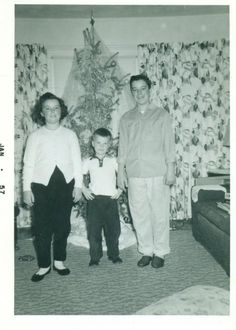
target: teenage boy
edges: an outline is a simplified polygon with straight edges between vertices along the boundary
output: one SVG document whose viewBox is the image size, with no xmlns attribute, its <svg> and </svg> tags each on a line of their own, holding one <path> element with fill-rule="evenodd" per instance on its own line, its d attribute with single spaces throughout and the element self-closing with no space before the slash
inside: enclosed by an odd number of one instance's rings
<svg viewBox="0 0 236 330">
<path fill-rule="evenodd" d="M 175 173 L 174 169 L 175 157 L 175 150 L 174 137 L 171 124 L 171 120 L 168 112 L 150 103 L 150 94 L 151 82 L 146 75 L 140 74 L 130 78 L 130 87 L 132 95 L 136 104 L 135 108 L 129 111 L 123 115 L 120 121 L 120 130 L 118 160 L 118 186 L 122 189 L 128 188 L 129 200 L 129 204 L 134 226 L 136 231 L 139 251 L 143 256 L 138 262 L 138 267 L 144 267 L 151 263 L 154 268 L 159 268 L 164 266 L 164 256 L 170 252 L 169 243 L 169 213 L 170 201 L 169 186 L 175 183 Z"/>
</svg>

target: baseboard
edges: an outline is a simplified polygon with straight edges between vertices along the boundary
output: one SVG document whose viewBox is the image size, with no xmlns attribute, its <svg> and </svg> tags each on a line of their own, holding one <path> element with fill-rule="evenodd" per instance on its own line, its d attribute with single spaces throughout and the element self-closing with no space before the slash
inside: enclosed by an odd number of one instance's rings
<svg viewBox="0 0 236 330">
<path fill-rule="evenodd" d="M 189 219 L 185 219 L 181 220 L 180 219 L 176 220 L 171 220 L 170 222 L 170 226 L 171 230 L 191 230 L 191 223 L 192 221 L 190 217 Z"/>
</svg>

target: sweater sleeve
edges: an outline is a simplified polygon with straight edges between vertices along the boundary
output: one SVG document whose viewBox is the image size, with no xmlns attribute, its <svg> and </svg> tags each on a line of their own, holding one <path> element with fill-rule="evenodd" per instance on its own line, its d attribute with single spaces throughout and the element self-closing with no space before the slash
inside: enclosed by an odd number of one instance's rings
<svg viewBox="0 0 236 330">
<path fill-rule="evenodd" d="M 173 131 L 171 118 L 169 114 L 167 113 L 166 113 L 164 121 L 164 130 L 163 128 L 164 136 L 164 147 L 165 157 L 166 163 L 171 163 L 175 162 L 176 155 L 175 154 L 175 146 L 174 133 Z"/>
<path fill-rule="evenodd" d="M 23 160 L 24 165 L 23 168 L 23 191 L 30 191 L 31 189 L 31 182 L 32 184 L 34 170 L 36 159 L 37 143 L 37 139 L 35 134 L 30 134 L 27 140 L 26 147 Z"/>
<path fill-rule="evenodd" d="M 117 159 L 118 158 L 114 157 L 114 166 L 115 172 L 118 172 L 118 164 Z"/>
<path fill-rule="evenodd" d="M 80 147 L 78 139 L 75 133 L 73 132 L 72 131 L 71 147 L 72 159 L 74 172 L 73 174 L 75 181 L 75 187 L 81 188 L 82 186 L 82 176 L 83 178 L 82 171 L 82 164 Z"/>
</svg>

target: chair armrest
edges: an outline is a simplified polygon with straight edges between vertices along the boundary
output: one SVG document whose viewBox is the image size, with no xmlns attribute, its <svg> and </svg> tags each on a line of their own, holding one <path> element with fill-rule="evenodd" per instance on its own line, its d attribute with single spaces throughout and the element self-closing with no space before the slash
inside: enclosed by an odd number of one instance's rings
<svg viewBox="0 0 236 330">
<path fill-rule="evenodd" d="M 193 186 L 192 189 L 192 202 L 197 203 L 195 202 L 208 201 L 215 201 L 213 200 L 220 201 L 224 201 L 225 199 L 225 195 L 226 191 L 225 187 L 223 187 L 219 185 L 200 185 L 198 186 Z"/>
</svg>

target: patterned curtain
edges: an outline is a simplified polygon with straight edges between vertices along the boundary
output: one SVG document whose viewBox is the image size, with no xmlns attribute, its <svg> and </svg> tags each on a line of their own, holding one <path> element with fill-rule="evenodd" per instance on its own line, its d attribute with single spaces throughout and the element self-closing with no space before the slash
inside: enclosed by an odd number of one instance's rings
<svg viewBox="0 0 236 330">
<path fill-rule="evenodd" d="M 229 150 L 223 146 L 223 140 L 229 118 L 229 40 L 222 39 L 217 41 L 196 42 L 185 44 L 181 42 L 138 45 L 138 59 L 140 72 L 147 74 L 153 83 L 152 98 L 156 104 L 165 108 L 171 114 L 175 136 L 177 165 L 176 169 L 177 183 L 172 187 L 171 196 L 171 219 L 191 219 L 191 188 L 194 183 L 194 179 L 200 176 L 207 176 L 207 171 L 218 168 L 224 169 L 229 168 Z"/>
<path fill-rule="evenodd" d="M 20 208 L 20 213 L 17 219 L 17 225 L 20 227 L 25 227 L 30 226 L 30 212 L 22 207 L 22 161 L 25 144 L 28 134 L 36 128 L 31 119 L 31 110 L 37 98 L 47 89 L 48 79 L 47 53 L 44 46 L 37 44 L 17 44 L 15 50 L 15 202 Z"/>
</svg>

